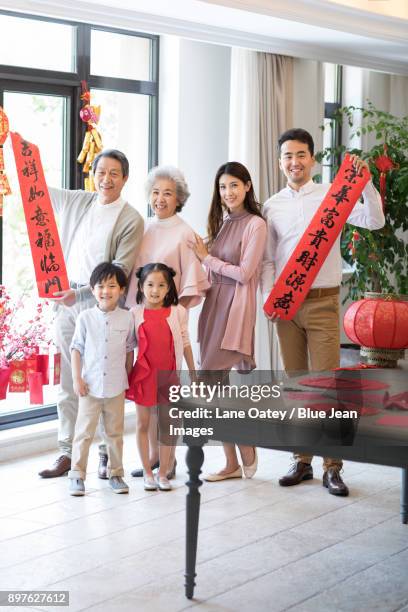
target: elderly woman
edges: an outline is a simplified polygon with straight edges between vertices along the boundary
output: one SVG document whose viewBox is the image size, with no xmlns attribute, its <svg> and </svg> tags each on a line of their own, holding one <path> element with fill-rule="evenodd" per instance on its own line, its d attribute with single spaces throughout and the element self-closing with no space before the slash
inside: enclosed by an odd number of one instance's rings
<svg viewBox="0 0 408 612">
<path fill-rule="evenodd" d="M 151 170 L 146 180 L 146 193 L 152 210 L 155 216 L 147 225 L 134 269 L 132 273 L 125 306 L 132 307 L 136 304 L 137 281 L 135 273 L 138 268 L 152 262 L 162 262 L 176 271 L 175 282 L 180 302 L 185 308 L 190 308 L 199 304 L 209 286 L 206 274 L 198 258 L 188 245 L 190 241 L 194 240 L 195 234 L 193 230 L 177 213 L 181 211 L 190 194 L 184 176 L 177 168 L 170 166 L 159 166 Z"/>
<path fill-rule="evenodd" d="M 186 308 L 194 307 L 201 302 L 209 285 L 206 273 L 200 261 L 188 244 L 196 238 L 193 230 L 177 213 L 181 211 L 190 194 L 184 176 L 177 168 L 170 166 L 159 166 L 151 170 L 146 181 L 146 194 L 155 217 L 147 224 L 142 242 L 131 277 L 125 306 L 131 307 L 135 306 L 136 302 L 137 285 L 136 270 L 140 267 L 152 262 L 161 262 L 174 269 L 177 274 L 174 279 L 180 303 Z M 150 447 L 150 457 L 152 468 L 158 467 L 157 421 L 151 418 L 151 428 L 149 437 Z M 143 476 L 143 470 L 137 469 L 132 472 L 132 476 Z M 171 471 L 170 476 L 174 475 L 175 468 Z"/>
</svg>

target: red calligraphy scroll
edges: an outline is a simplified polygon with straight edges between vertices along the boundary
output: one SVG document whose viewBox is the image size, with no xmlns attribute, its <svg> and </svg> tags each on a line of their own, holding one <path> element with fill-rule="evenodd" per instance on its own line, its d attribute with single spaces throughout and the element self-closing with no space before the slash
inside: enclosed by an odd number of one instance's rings
<svg viewBox="0 0 408 612">
<path fill-rule="evenodd" d="M 55 291 L 61 291 L 69 289 L 69 283 L 64 259 L 54 215 L 42 167 L 39 150 L 37 146 L 24 140 L 18 133 L 10 132 L 19 181 L 28 234 L 32 254 L 39 297 L 51 297 Z"/>
<path fill-rule="evenodd" d="M 313 282 L 360 196 L 364 187 L 370 178 L 370 173 L 364 168 L 358 173 L 352 162 L 350 157 L 347 153 L 329 190 L 304 233 L 274 286 L 263 307 L 265 312 L 269 315 L 276 314 L 283 320 L 291 320 L 303 302 Z"/>
<path fill-rule="evenodd" d="M 3 146 L 7 138 L 9 131 L 9 122 L 7 116 L 4 111 L 0 105 L 0 216 L 2 216 L 3 204 L 3 195 L 10 195 L 11 191 L 7 177 L 4 171 L 4 167 Z"/>
</svg>

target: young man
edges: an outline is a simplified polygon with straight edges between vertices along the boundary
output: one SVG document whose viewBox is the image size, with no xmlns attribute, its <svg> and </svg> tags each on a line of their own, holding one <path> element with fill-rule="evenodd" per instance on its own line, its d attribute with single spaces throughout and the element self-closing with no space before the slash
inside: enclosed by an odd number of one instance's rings
<svg viewBox="0 0 408 612">
<path fill-rule="evenodd" d="M 122 463 L 125 391 L 128 387 L 128 379 L 133 363 L 133 352 L 136 345 L 133 316 L 129 311 L 118 307 L 119 301 L 126 288 L 127 276 L 122 268 L 108 262 L 103 262 L 97 266 L 91 275 L 90 282 L 91 291 L 97 302 L 95 306 L 80 313 L 77 319 L 71 346 L 71 360 L 74 391 L 79 399 L 79 405 L 72 451 L 72 466 L 68 476 L 70 480 L 70 495 L 81 496 L 85 493 L 84 483 L 90 446 L 94 437 L 98 419 L 102 418 L 109 460 L 107 467 L 109 483 L 115 493 L 128 493 L 129 488 L 122 478 L 124 474 Z"/>
<path fill-rule="evenodd" d="M 67 473 L 71 467 L 72 442 L 78 409 L 78 398 L 74 393 L 71 370 L 70 347 L 78 314 L 94 305 L 95 301 L 89 285 L 89 280 L 92 270 L 101 262 L 108 261 L 120 266 L 128 276 L 131 272 L 138 252 L 143 234 L 144 222 L 140 214 L 121 197 L 122 190 L 128 179 L 129 173 L 129 164 L 125 155 L 118 150 L 110 149 L 102 152 L 94 159 L 93 166 L 96 193 L 91 193 L 80 190 L 70 190 L 50 189 L 51 200 L 55 211 L 59 218 L 59 231 L 71 289 L 53 294 L 57 305 L 57 314 L 55 324 L 56 343 L 61 353 L 61 377 L 58 401 L 59 430 L 58 434 L 59 454 L 53 466 L 40 472 L 40 477 L 47 478 L 61 476 Z M 100 448 L 100 467 L 98 473 L 101 478 L 106 478 L 107 454 L 103 444 Z"/>
<path fill-rule="evenodd" d="M 287 186 L 265 203 L 264 213 L 268 226 L 268 235 L 262 273 L 262 291 L 266 297 L 284 267 L 330 187 L 330 184 L 317 184 L 312 181 L 312 170 L 315 163 L 313 137 L 304 129 L 291 129 L 282 134 L 279 140 L 279 165 L 287 180 Z M 303 303 L 291 321 L 273 319 L 276 325 L 284 371 L 291 372 L 312 370 L 317 371 L 330 370 L 340 366 L 339 294 L 342 275 L 341 268 L 340 237 L 338 237 L 317 276 Z M 373 230 L 383 227 L 385 220 L 379 195 L 370 179 L 363 192 L 363 203 L 356 204 L 348 219 L 351 224 Z M 279 480 L 280 486 L 290 486 L 313 478 L 312 456 L 295 453 L 293 465 L 287 474 Z M 342 460 L 325 457 L 323 464 L 324 471 L 323 484 L 333 495 L 348 496 L 348 489 L 340 475 Z M 356 156 L 352 156 L 356 169 L 368 168 L 367 163 Z"/>
</svg>

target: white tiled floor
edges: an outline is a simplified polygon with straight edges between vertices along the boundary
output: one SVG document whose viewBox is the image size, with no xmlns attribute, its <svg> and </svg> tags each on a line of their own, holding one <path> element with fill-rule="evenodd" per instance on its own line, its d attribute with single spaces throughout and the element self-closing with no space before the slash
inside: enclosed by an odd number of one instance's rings
<svg viewBox="0 0 408 612">
<path fill-rule="evenodd" d="M 51 454 L 0 464 L 1 482 L 0 513 L 0 589 L 70 590 L 70 611 L 89 610 L 96 612 L 170 612 L 198 607 L 210 612 L 295 610 L 299 612 L 364 611 L 408 611 L 408 526 L 401 524 L 399 514 L 400 470 L 347 462 L 345 466 L 345 479 L 351 490 L 349 498 L 331 497 L 321 485 L 321 460 L 314 460 L 315 479 L 294 488 L 279 488 L 277 479 L 288 467 L 289 455 L 283 452 L 260 450 L 260 468 L 252 481 L 236 480 L 203 485 L 195 600 L 189 601 L 184 596 L 185 469 L 183 448 L 177 449 L 178 468 L 175 490 L 169 493 L 144 493 L 140 479 L 126 478 L 131 488 L 130 495 L 113 495 L 105 482 L 96 478 L 97 450 L 94 446 L 91 453 L 86 497 L 82 498 L 69 497 L 67 478 L 42 480 L 35 474 L 55 458 Z M 133 436 L 127 436 L 125 443 L 125 467 L 127 474 L 138 462 Z M 219 447 L 206 448 L 205 470 L 211 470 L 221 465 L 222 451 Z M 5 610 L 24 609 L 64 610 L 68 608 L 22 608 L 0 607 Z"/>
</svg>

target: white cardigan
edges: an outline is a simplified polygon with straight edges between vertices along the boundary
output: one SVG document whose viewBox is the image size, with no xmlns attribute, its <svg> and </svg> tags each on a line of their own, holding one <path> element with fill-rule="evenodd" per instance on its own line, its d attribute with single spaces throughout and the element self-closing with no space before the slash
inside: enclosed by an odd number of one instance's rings
<svg viewBox="0 0 408 612">
<path fill-rule="evenodd" d="M 174 344 L 176 363 L 176 369 L 181 371 L 183 362 L 184 348 L 190 345 L 190 341 L 188 329 L 188 315 L 187 311 L 182 305 L 178 304 L 177 306 L 173 305 L 171 307 L 170 314 L 167 320 L 169 326 L 172 334 Z M 132 313 L 134 319 L 136 339 L 138 339 L 138 328 L 144 321 L 144 310 L 145 308 L 143 304 L 139 304 L 132 308 L 130 312 Z"/>
</svg>

